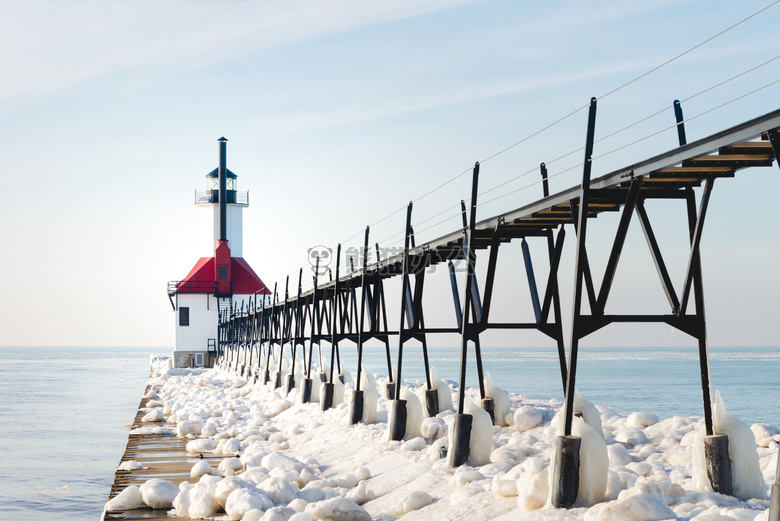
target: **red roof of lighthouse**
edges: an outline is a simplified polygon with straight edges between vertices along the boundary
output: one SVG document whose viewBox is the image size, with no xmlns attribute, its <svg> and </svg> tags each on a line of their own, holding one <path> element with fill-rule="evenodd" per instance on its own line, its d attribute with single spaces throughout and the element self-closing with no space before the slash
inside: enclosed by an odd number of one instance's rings
<svg viewBox="0 0 780 521">
<path fill-rule="evenodd" d="M 214 293 L 216 287 L 215 272 L 215 257 L 202 257 L 183 280 L 177 283 L 177 293 Z M 244 259 L 232 257 L 231 265 L 232 293 L 248 295 L 253 294 L 270 294 L 271 292 Z"/>
</svg>

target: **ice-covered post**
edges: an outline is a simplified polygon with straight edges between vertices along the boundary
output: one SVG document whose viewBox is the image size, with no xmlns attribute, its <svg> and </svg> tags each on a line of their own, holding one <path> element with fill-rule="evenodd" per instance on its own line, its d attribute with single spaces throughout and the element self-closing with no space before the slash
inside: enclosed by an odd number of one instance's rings
<svg viewBox="0 0 780 521">
<path fill-rule="evenodd" d="M 311 399 L 313 382 L 311 375 L 314 335 L 318 334 L 317 327 L 320 319 L 319 312 L 318 292 L 319 254 L 316 261 L 313 279 L 313 290 L 311 306 L 311 333 L 309 341 L 309 353 L 307 365 L 303 382 L 302 398 L 301 399 L 302 403 L 308 403 Z"/>
<path fill-rule="evenodd" d="M 341 249 L 340 242 L 337 247 L 336 261 L 335 282 L 333 290 L 333 301 L 330 318 L 331 324 L 331 360 L 329 378 L 325 383 L 321 400 L 321 410 L 325 411 L 329 409 L 333 406 L 333 402 L 335 389 L 334 380 L 335 360 L 338 341 L 337 330 L 339 319 L 340 300 L 338 292 L 339 288 L 340 255 Z"/>
<path fill-rule="evenodd" d="M 713 421 L 707 334 L 700 252 L 699 247 L 707 208 L 714 181 L 711 177 L 706 181 L 699 208 L 698 215 L 695 204 L 695 195 L 692 188 L 687 188 L 687 209 L 691 247 L 681 301 L 677 312 L 680 317 L 685 316 L 690 292 L 693 290 L 698 326 L 693 336 L 698 340 L 700 369 L 705 426 L 704 448 L 708 477 L 714 491 L 727 495 L 733 495 L 731 464 L 729 457 L 727 435 L 715 433 Z"/>
<path fill-rule="evenodd" d="M 289 275 L 286 276 L 285 291 L 285 301 L 283 307 L 280 337 L 280 354 L 277 366 L 277 370 L 275 376 L 275 380 L 274 389 L 282 387 L 282 371 L 284 360 L 283 350 L 288 329 L 288 313 L 289 291 Z"/>
<path fill-rule="evenodd" d="M 385 303 L 383 285 L 380 270 L 380 265 L 381 257 L 379 245 L 375 242 L 375 252 L 377 269 L 374 274 L 374 305 L 373 309 L 374 313 L 373 319 L 373 323 L 376 324 L 376 329 L 379 329 L 380 311 L 384 326 L 384 330 L 387 331 L 387 320 Z M 388 378 L 385 386 L 387 399 L 391 400 L 395 398 L 395 391 L 389 342 L 385 336 L 385 349 L 388 374 Z"/>
<path fill-rule="evenodd" d="M 575 259 L 575 273 L 572 321 L 571 342 L 564 409 L 564 434 L 556 439 L 551 498 L 553 506 L 557 508 L 567 508 L 573 505 L 579 494 L 580 445 L 581 439 L 571 434 L 574 412 L 574 403 L 576 369 L 579 338 L 581 334 L 581 306 L 583 287 L 584 266 L 586 255 L 585 245 L 590 185 L 597 99 L 591 98 L 588 120 L 583 172 L 577 220 L 577 247 Z"/>
<path fill-rule="evenodd" d="M 775 479 L 774 483 L 771 488 L 771 492 L 769 512 L 768 521 L 780 521 L 780 456 L 777 460 Z"/>
<path fill-rule="evenodd" d="M 358 352 L 357 371 L 357 379 L 355 383 L 355 389 L 353 393 L 353 398 L 350 406 L 351 408 L 349 416 L 351 424 L 356 424 L 362 419 L 364 410 L 364 393 L 361 387 L 362 357 L 363 351 L 363 336 L 365 320 L 367 292 L 367 282 L 366 278 L 367 266 L 369 233 L 370 229 L 367 225 L 365 233 L 362 263 L 361 284 L 361 302 L 360 317 L 358 327 L 358 333 L 357 348 Z"/>
<path fill-rule="evenodd" d="M 692 281 L 697 315 L 701 325 L 696 335 L 699 345 L 699 352 L 706 437 L 704 439 L 704 447 L 708 478 L 714 491 L 729 495 L 733 494 L 731 467 L 728 451 L 728 436 L 714 433 L 711 406 L 712 400 L 711 395 L 707 340 L 699 246 L 700 237 L 710 193 L 712 189 L 712 180 L 707 180 L 699 212 L 697 217 L 693 190 L 688 188 L 688 214 L 691 249 L 686 276 L 686 282 L 683 292 L 683 299 L 677 312 L 681 316 L 685 315 L 690 287 Z M 677 127 L 679 146 L 687 145 L 683 111 L 679 100 L 674 100 L 673 106 Z"/>
<path fill-rule="evenodd" d="M 467 356 L 467 345 L 472 333 L 470 323 L 471 309 L 473 305 L 471 286 L 473 282 L 476 258 L 476 254 L 473 247 L 473 238 L 475 229 L 479 168 L 480 163 L 476 162 L 473 171 L 470 221 L 468 227 L 464 226 L 464 238 L 463 242 L 464 254 L 467 260 L 467 286 L 465 292 L 465 299 L 461 323 L 461 348 L 458 413 L 454 416 L 451 449 L 448 458 L 449 466 L 457 467 L 465 463 L 470 455 L 471 428 L 473 420 L 472 416 L 464 413 L 465 403 L 466 370 Z"/>
<path fill-rule="evenodd" d="M 303 268 L 299 268 L 299 272 L 298 289 L 295 308 L 295 333 L 292 340 L 291 347 L 292 355 L 291 370 L 286 383 L 286 394 L 289 394 L 291 390 L 295 387 L 295 372 L 297 348 L 297 342 L 300 337 L 301 319 L 301 309 L 302 277 Z"/>
<path fill-rule="evenodd" d="M 268 349 L 268 353 L 266 359 L 266 366 L 264 371 L 263 384 L 265 385 L 270 382 L 270 363 L 273 352 L 273 340 L 270 329 L 270 324 L 275 318 L 275 306 L 277 299 L 277 284 L 275 281 L 274 286 L 274 290 L 271 303 L 269 322 Z"/>
<path fill-rule="evenodd" d="M 406 401 L 401 399 L 401 388 L 402 380 L 401 375 L 404 337 L 403 339 L 404 322 L 407 310 L 407 300 L 406 295 L 409 282 L 409 251 L 411 220 L 413 202 L 410 201 L 407 208 L 407 215 L 404 236 L 405 236 L 403 261 L 401 307 L 399 333 L 399 343 L 397 364 L 396 371 L 394 399 L 388 426 L 390 440 L 402 440 L 405 434 L 407 416 Z"/>
</svg>

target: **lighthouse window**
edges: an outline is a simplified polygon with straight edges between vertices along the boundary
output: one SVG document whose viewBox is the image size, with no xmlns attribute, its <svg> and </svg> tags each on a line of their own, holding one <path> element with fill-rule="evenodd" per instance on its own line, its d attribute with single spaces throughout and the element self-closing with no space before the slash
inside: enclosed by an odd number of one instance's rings
<svg viewBox="0 0 780 521">
<path fill-rule="evenodd" d="M 179 307 L 179 326 L 190 326 L 190 320 L 189 307 Z"/>
<path fill-rule="evenodd" d="M 219 267 L 218 275 L 219 279 L 227 279 L 228 275 L 227 274 L 227 267 Z"/>
</svg>

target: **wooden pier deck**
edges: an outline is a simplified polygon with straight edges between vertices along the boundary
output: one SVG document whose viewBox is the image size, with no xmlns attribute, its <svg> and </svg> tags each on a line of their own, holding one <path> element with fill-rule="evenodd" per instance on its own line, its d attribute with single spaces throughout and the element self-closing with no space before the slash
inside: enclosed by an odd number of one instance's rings
<svg viewBox="0 0 780 521">
<path fill-rule="evenodd" d="M 119 463 L 135 460 L 147 468 L 131 471 L 117 470 L 108 500 L 115 497 L 129 485 L 141 485 L 149 479 L 156 478 L 167 480 L 178 485 L 184 481 L 198 481 L 190 476 L 191 467 L 201 459 L 213 460 L 218 464 L 222 457 L 214 455 L 210 457 L 205 455 L 201 458 L 186 452 L 187 438 L 181 438 L 173 434 L 129 434 L 126 449 Z M 177 521 L 190 518 L 168 514 L 169 510 L 144 508 L 115 512 L 105 512 L 103 520 L 124 520 L 133 519 Z M 142 419 L 147 412 L 146 408 L 150 399 L 143 397 L 140 402 L 138 410 L 133 422 L 132 429 L 161 426 L 160 422 L 143 422 Z M 145 390 L 144 395 L 153 387 L 149 384 Z M 216 463 L 211 465 L 216 469 Z"/>
</svg>

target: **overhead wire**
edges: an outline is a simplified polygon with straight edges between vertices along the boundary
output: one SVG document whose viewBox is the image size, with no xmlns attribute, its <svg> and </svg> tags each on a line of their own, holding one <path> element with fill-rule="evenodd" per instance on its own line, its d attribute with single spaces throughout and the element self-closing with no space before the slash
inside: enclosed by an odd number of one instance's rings
<svg viewBox="0 0 780 521">
<path fill-rule="evenodd" d="M 644 73 L 600 96 L 596 99 L 602 99 L 622 89 L 647 76 L 678 59 L 688 54 L 698 48 L 717 38 L 777 4 L 780 3 L 780 0 L 775 1 L 723 30 L 699 43 L 690 48 Z"/>
<path fill-rule="evenodd" d="M 780 82 L 780 78 L 753 90 L 709 109 L 694 116 L 687 118 L 679 124 L 691 121 L 723 107 L 746 97 Z M 592 160 L 604 157 L 662 133 L 678 126 L 678 122 L 643 137 L 621 146 L 597 156 L 593 156 Z"/>
<path fill-rule="evenodd" d="M 681 104 L 697 97 L 760 68 L 776 60 L 780 59 L 780 54 L 755 66 L 707 88 L 689 96 L 681 100 Z M 608 139 L 667 111 L 670 108 L 667 106 L 626 126 L 594 141 L 594 143 L 598 143 Z M 535 167 L 482 192 L 479 193 L 480 197 L 484 195 L 524 177 L 538 171 L 539 167 Z M 548 166 L 564 158 L 576 153 L 584 150 L 584 147 L 579 147 L 564 154 L 544 163 Z"/>
<path fill-rule="evenodd" d="M 780 0 L 775 0 L 764 7 L 708 38 L 598 97 L 596 99 L 603 99 L 646 77 L 728 32 L 779 3 Z M 589 104 L 584 104 L 551 123 L 514 143 L 481 160 L 480 163 L 485 163 L 556 126 L 589 106 Z M 684 99 L 683 101 L 687 101 L 718 87 L 780 58 L 778 56 Z M 468 168 L 414 199 L 413 202 L 417 202 L 436 192 L 469 172 L 472 168 Z M 689 121 L 708 113 L 770 86 L 780 81 L 777 80 L 686 120 Z M 664 112 L 665 108 L 599 139 L 596 142 L 605 140 Z M 676 124 L 593 158 L 600 158 L 628 147 L 677 126 Z M 536 167 L 478 194 L 484 195 L 537 171 Z M 481 203 L 479 205 L 487 204 L 541 183 L 541 179 L 528 185 Z M 393 217 L 405 209 L 406 204 L 368 226 L 373 227 Z M 545 163 L 550 164 L 583 150 L 583 146 Z M 581 163 L 563 171 L 547 176 L 550 180 L 583 164 Z M 453 207 L 448 208 L 422 221 L 418 225 L 431 220 L 443 214 Z M 341 243 L 347 243 L 360 235 L 363 231 L 362 229 Z M 450 219 L 451 215 L 445 220 L 419 231 L 426 231 Z M 389 237 L 386 241 L 405 234 L 401 232 Z"/>
<path fill-rule="evenodd" d="M 686 118 L 682 123 L 689 122 L 723 107 L 753 94 L 778 83 L 780 83 L 780 79 L 778 79 L 734 98 L 704 111 L 694 116 Z M 601 158 L 660 134 L 676 127 L 679 123 L 675 123 L 631 142 L 596 156 L 592 156 L 591 161 Z M 524 190 L 543 182 L 544 180 L 540 179 L 522 187 L 489 200 L 480 202 L 478 206 L 486 205 L 495 201 Z M 559 176 L 576 168 L 580 167 L 585 163 L 582 162 L 555 174 L 548 175 L 548 180 Z M 709 88 L 685 99 L 688 100 L 711 89 Z M 576 150 L 556 159 L 559 159 L 578 151 Z M 779 56 L 768 61 L 763 64 L 769 63 L 780 57 Z M 614 133 L 596 141 L 600 141 L 615 134 Z M 486 193 L 493 190 L 497 187 L 495 187 L 482 193 Z M 729 81 L 739 76 L 738 75 L 725 81 Z M 577 150 L 583 150 L 581 148 Z"/>
</svg>

